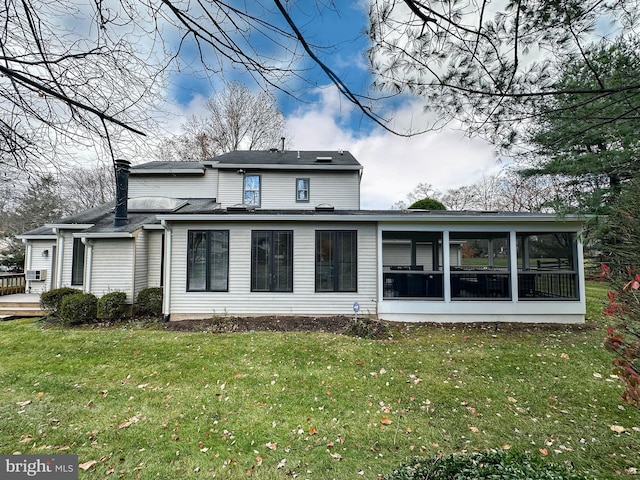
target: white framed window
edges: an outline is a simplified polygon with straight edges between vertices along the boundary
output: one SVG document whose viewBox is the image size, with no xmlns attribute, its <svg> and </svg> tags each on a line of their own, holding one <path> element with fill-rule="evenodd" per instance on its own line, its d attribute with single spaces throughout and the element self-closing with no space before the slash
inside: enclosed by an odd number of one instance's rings
<svg viewBox="0 0 640 480">
<path fill-rule="evenodd" d="M 243 193 L 243 204 L 250 206 L 260 206 L 261 202 L 261 176 L 259 175 L 248 174 L 244 176 Z"/>
<path fill-rule="evenodd" d="M 296 178 L 296 202 L 309 202 L 309 196 L 310 178 Z"/>
</svg>

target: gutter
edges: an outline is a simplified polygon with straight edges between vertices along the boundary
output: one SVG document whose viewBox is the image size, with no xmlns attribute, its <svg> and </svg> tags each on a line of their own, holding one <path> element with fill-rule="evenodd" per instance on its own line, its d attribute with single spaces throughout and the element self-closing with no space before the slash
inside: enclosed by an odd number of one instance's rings
<svg viewBox="0 0 640 480">
<path fill-rule="evenodd" d="M 92 233 L 88 233 L 82 232 L 84 233 L 73 234 L 73 238 L 82 238 L 80 239 L 86 238 L 90 239 L 109 238 L 133 238 L 136 236 L 132 233 L 126 232 L 114 232 Z"/>
<path fill-rule="evenodd" d="M 375 212 L 360 211 L 356 213 L 346 213 L 338 214 L 309 212 L 305 214 L 291 213 L 261 213 L 259 209 L 242 213 L 212 213 L 190 214 L 172 214 L 158 215 L 158 219 L 162 221 L 269 221 L 330 222 L 366 223 L 377 222 L 385 227 L 396 223 L 411 224 L 417 223 L 422 224 L 426 223 L 438 226 L 446 224 L 459 224 L 463 225 L 476 224 L 506 224 L 512 227 L 514 223 L 525 225 L 545 223 L 550 225 L 567 224 L 584 224 L 587 219 L 583 217 L 559 217 L 549 214 L 520 216 L 516 214 L 493 214 L 485 213 L 481 215 L 464 213 L 453 215 L 430 213 L 422 215 L 410 214 L 379 214 Z"/>
<path fill-rule="evenodd" d="M 171 282 L 172 258 L 172 238 L 173 230 L 167 223 L 165 220 L 161 220 L 161 224 L 164 228 L 166 233 L 165 238 L 165 245 L 164 278 L 163 301 L 163 322 L 168 322 L 170 318 Z"/>
</svg>

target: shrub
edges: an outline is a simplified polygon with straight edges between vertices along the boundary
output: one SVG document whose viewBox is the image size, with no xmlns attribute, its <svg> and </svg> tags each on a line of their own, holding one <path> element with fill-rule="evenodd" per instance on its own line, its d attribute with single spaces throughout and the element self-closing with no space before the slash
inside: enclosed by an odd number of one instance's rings
<svg viewBox="0 0 640 480">
<path fill-rule="evenodd" d="M 98 300 L 97 307 L 97 317 L 102 320 L 110 321 L 119 320 L 126 316 L 128 306 L 126 302 L 126 292 L 115 291 L 104 295 Z"/>
<path fill-rule="evenodd" d="M 40 295 L 40 304 L 42 309 L 52 316 L 59 316 L 62 302 L 66 296 L 82 293 L 80 290 L 67 287 L 55 289 L 44 292 Z"/>
<path fill-rule="evenodd" d="M 60 317 L 64 325 L 84 324 L 96 321 L 97 313 L 97 305 L 98 301 L 96 296 L 90 293 L 77 293 L 75 294 L 66 296 L 62 301 L 60 312 Z"/>
<path fill-rule="evenodd" d="M 613 364 L 613 371 L 623 384 L 625 388 L 622 398 L 625 402 L 640 408 L 640 302 L 638 298 L 640 287 L 640 269 L 639 265 L 640 247 L 640 176 L 628 183 L 609 213 L 601 222 L 596 230 L 597 238 L 600 242 L 599 248 L 606 262 L 602 264 L 602 276 L 608 280 L 611 289 L 608 293 L 609 302 L 605 309 L 611 323 L 607 330 L 607 336 L 605 340 L 605 347 L 616 354 Z"/>
<path fill-rule="evenodd" d="M 380 321 L 367 317 L 354 317 L 345 328 L 345 334 L 352 335 L 357 337 L 370 339 L 383 338 L 388 337 L 388 330 L 386 324 Z"/>
<path fill-rule="evenodd" d="M 545 461 L 542 457 L 529 455 L 522 453 L 507 451 L 491 451 L 466 455 L 453 455 L 445 457 L 432 457 L 404 465 L 390 474 L 384 476 L 383 480 L 455 480 L 478 479 L 504 480 L 519 479 L 544 480 L 584 480 L 584 477 L 560 465 Z"/>
<path fill-rule="evenodd" d="M 413 203 L 409 208 L 410 209 L 438 210 L 446 210 L 446 207 L 439 201 L 434 199 L 428 198 L 424 198 Z"/>
<path fill-rule="evenodd" d="M 141 290 L 138 294 L 136 299 L 137 311 L 140 314 L 145 315 L 158 316 L 162 314 L 163 292 L 162 287 L 150 287 Z"/>
</svg>

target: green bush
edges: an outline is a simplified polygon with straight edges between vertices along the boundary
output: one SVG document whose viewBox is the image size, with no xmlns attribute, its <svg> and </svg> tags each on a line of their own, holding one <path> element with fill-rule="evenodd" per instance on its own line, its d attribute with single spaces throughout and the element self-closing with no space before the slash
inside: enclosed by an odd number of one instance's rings
<svg viewBox="0 0 640 480">
<path fill-rule="evenodd" d="M 82 293 L 81 290 L 67 287 L 55 289 L 44 292 L 40 295 L 40 304 L 42 309 L 52 316 L 59 316 L 63 299 L 67 296 Z"/>
<path fill-rule="evenodd" d="M 570 470 L 564 466 L 548 462 L 540 456 L 533 456 L 523 453 L 508 451 L 488 451 L 490 452 L 477 453 L 466 455 L 453 455 L 445 457 L 432 457 L 404 465 L 390 474 L 384 476 L 382 480 L 462 480 L 473 479 L 480 480 L 484 479 L 499 480 L 525 479 L 532 480 L 585 480 L 586 477 L 580 475 Z"/>
<path fill-rule="evenodd" d="M 414 209 L 435 210 L 446 210 L 446 207 L 439 201 L 434 199 L 428 198 L 423 199 L 419 200 L 412 204 L 408 209 Z"/>
<path fill-rule="evenodd" d="M 162 314 L 163 295 L 163 291 L 162 287 L 150 287 L 141 290 L 137 295 L 136 302 L 137 312 L 142 315 L 158 316 Z"/>
<path fill-rule="evenodd" d="M 354 317 L 345 328 L 345 334 L 362 338 L 373 339 L 386 338 L 388 335 L 387 325 L 380 321 L 367 317 Z"/>
<path fill-rule="evenodd" d="M 62 301 L 60 312 L 60 319 L 64 325 L 84 324 L 96 321 L 97 315 L 97 306 L 98 300 L 96 296 L 90 293 L 79 293 L 66 296 Z"/>
<path fill-rule="evenodd" d="M 126 302 L 126 292 L 115 291 L 104 295 L 98 300 L 97 309 L 97 316 L 100 320 L 111 321 L 119 320 L 125 317 L 127 312 L 128 306 Z"/>
</svg>

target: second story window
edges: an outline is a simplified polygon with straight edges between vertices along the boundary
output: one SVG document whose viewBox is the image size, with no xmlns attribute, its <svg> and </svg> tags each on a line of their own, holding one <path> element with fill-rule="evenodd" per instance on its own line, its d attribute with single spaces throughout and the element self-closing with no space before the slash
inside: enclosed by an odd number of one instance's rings
<svg viewBox="0 0 640 480">
<path fill-rule="evenodd" d="M 260 206 L 261 200 L 261 179 L 260 175 L 244 175 L 243 198 L 243 204 L 250 206 Z"/>
<path fill-rule="evenodd" d="M 296 202 L 309 202 L 309 185 L 310 181 L 309 178 L 296 178 Z"/>
</svg>

